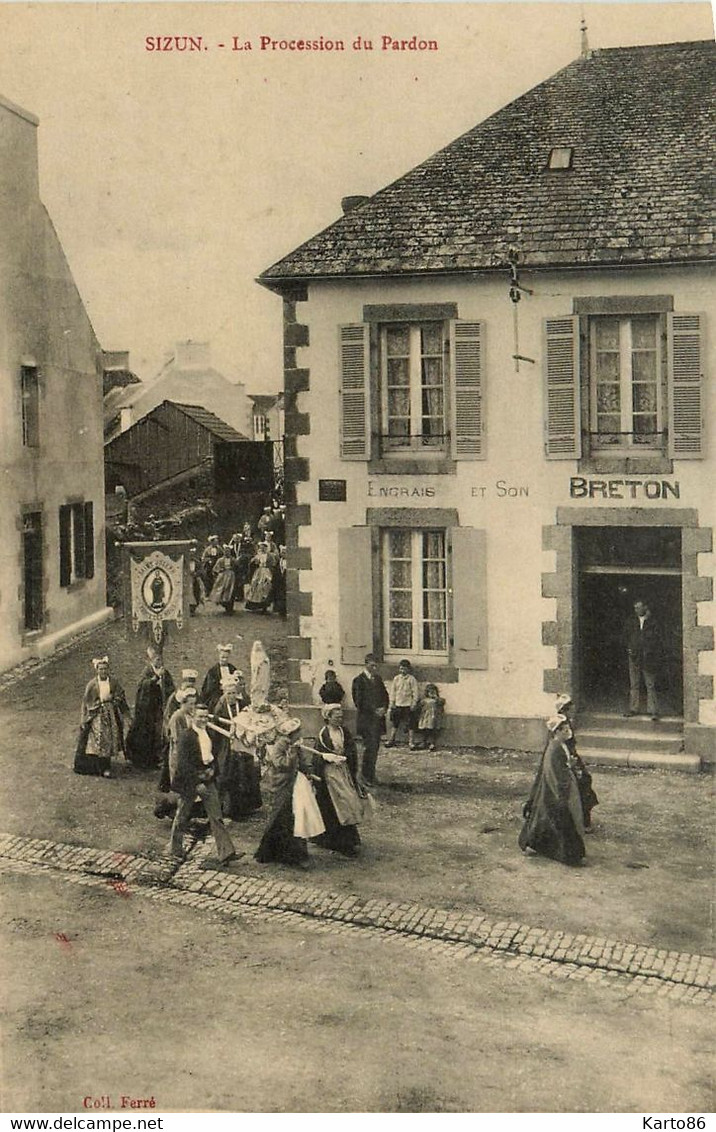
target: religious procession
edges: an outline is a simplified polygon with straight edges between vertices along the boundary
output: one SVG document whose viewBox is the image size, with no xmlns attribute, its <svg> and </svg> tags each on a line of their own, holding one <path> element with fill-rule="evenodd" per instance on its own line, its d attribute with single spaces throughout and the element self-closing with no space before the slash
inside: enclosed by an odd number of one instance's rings
<svg viewBox="0 0 716 1132">
<path fill-rule="evenodd" d="M 217 534 L 211 534 L 202 552 L 195 546 L 191 561 L 192 585 L 190 613 L 207 603 L 223 608 L 226 615 L 234 615 L 236 605 L 243 603 L 245 610 L 263 613 L 271 611 L 285 617 L 286 613 L 286 575 L 285 506 L 265 506 L 257 523 L 255 533 L 248 521 L 223 544 Z"/>
<path fill-rule="evenodd" d="M 200 688 L 197 669 L 183 669 L 178 685 L 165 665 L 161 651 L 152 645 L 146 650 L 148 662 L 137 687 L 133 712 L 120 681 L 112 674 L 108 655 L 92 659 L 95 674 L 84 691 L 74 769 L 77 774 L 111 778 L 114 759 L 126 760 L 139 770 L 158 769 L 156 819 L 172 818 L 168 854 L 179 862 L 185 858 L 184 838 L 192 826 L 201 837 L 207 826 L 215 842 L 216 857 L 204 862 L 206 868 L 226 867 L 245 856 L 225 827 L 230 823 L 244 821 L 263 808 L 266 815 L 265 828 L 254 854 L 256 861 L 310 868 L 307 841 L 347 857 L 358 857 L 361 840 L 357 827 L 372 814 L 373 801 L 360 774 L 355 740 L 343 723 L 343 710 L 338 702 L 323 705 L 324 724 L 315 740 L 303 739 L 300 719 L 291 716 L 282 704 L 270 703 L 271 661 L 260 639 L 251 647 L 249 680 L 232 662 L 233 644 L 219 643 L 217 662 L 207 670 Z"/>
</svg>

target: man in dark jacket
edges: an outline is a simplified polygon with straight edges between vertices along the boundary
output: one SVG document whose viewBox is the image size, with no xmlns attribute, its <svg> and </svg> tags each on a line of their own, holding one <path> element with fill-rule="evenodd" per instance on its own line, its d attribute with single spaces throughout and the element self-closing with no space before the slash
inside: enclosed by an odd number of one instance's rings
<svg viewBox="0 0 716 1132">
<path fill-rule="evenodd" d="M 637 600 L 634 605 L 634 613 L 628 619 L 626 629 L 626 644 L 628 656 L 630 688 L 630 703 L 626 716 L 639 714 L 640 693 L 642 678 L 646 688 L 647 696 L 647 712 L 655 722 L 659 719 L 660 712 L 656 686 L 656 682 L 662 663 L 662 646 L 660 629 L 647 604 L 642 600 Z"/>
<path fill-rule="evenodd" d="M 356 733 L 362 738 L 364 747 L 361 776 L 367 786 L 375 783 L 376 764 L 381 737 L 385 730 L 385 718 L 389 704 L 389 695 L 382 679 L 378 672 L 378 667 L 374 654 L 366 654 L 364 670 L 352 681 L 352 697 L 357 710 Z"/>
<path fill-rule="evenodd" d="M 221 807 L 215 781 L 215 768 L 211 740 L 207 731 L 208 709 L 203 704 L 196 707 L 194 716 L 189 718 L 187 728 L 178 734 L 177 751 L 177 766 L 170 786 L 179 796 L 178 806 L 171 833 L 170 852 L 175 858 L 183 859 L 183 835 L 187 828 L 195 800 L 201 798 L 209 820 L 211 832 L 215 840 L 218 860 L 210 863 L 209 867 L 224 866 L 244 855 L 237 851 L 222 822 Z"/>
</svg>

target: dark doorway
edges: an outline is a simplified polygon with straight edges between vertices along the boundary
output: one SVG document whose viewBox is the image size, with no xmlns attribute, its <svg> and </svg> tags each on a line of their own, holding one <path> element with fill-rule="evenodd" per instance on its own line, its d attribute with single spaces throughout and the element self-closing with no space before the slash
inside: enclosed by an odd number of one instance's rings
<svg viewBox="0 0 716 1132">
<path fill-rule="evenodd" d="M 24 592 L 24 626 L 26 631 L 42 630 L 44 614 L 43 591 L 42 526 L 42 519 L 40 511 L 23 515 L 23 570 Z"/>
<path fill-rule="evenodd" d="M 578 571 L 578 604 L 576 652 L 579 665 L 580 700 L 585 708 L 610 712 L 622 712 L 627 707 L 629 684 L 624 627 L 636 600 L 647 602 L 661 628 L 663 647 L 663 662 L 657 685 L 664 714 L 681 716 L 683 709 L 681 531 L 677 528 L 596 528 L 575 528 Z"/>
</svg>

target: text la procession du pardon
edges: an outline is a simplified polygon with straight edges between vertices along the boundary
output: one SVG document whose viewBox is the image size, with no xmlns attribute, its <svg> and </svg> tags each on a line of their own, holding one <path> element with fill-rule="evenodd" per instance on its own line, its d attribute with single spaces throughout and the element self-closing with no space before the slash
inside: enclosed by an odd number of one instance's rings
<svg viewBox="0 0 716 1132">
<path fill-rule="evenodd" d="M 263 34 L 255 40 L 233 35 L 225 42 L 210 43 L 203 35 L 163 35 L 145 36 L 144 47 L 146 52 L 203 52 L 214 48 L 239 52 L 258 50 L 264 52 L 338 52 L 353 51 L 434 52 L 440 50 L 437 39 L 425 39 L 415 34 L 407 38 L 398 38 L 388 35 L 370 38 L 359 35 L 348 44 L 345 40 L 328 38 L 321 35 L 317 38 L 277 38 Z"/>
</svg>

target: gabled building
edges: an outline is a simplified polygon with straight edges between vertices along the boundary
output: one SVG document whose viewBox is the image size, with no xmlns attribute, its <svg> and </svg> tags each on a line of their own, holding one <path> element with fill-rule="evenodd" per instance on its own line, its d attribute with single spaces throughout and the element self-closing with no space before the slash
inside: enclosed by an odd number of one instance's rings
<svg viewBox="0 0 716 1132">
<path fill-rule="evenodd" d="M 231 381 L 211 364 L 211 348 L 208 342 L 184 341 L 177 343 L 158 375 L 150 381 L 128 382 L 124 388 L 117 386 L 108 391 L 105 401 L 105 440 L 109 441 L 139 421 L 166 400 L 184 404 L 200 404 L 244 436 L 250 436 L 252 427 L 252 410 L 243 383 Z"/>
<path fill-rule="evenodd" d="M 716 464 L 716 414 L 713 309 L 713 42 L 590 51 L 370 198 L 349 198 L 345 216 L 267 270 L 259 281 L 284 298 L 287 490 L 290 514 L 289 637 L 292 700 L 298 709 L 314 704 L 323 669 L 332 659 L 347 687 L 371 650 L 390 677 L 403 656 L 411 659 L 420 680 L 437 682 L 446 700 L 446 741 L 539 749 L 556 693 L 571 691 L 595 746 L 626 747 L 632 762 L 678 758 L 682 742 L 691 767 L 716 750 L 713 570 Z M 663 652 L 659 680 L 664 721 L 639 720 L 621 736 L 616 721 L 629 703 L 624 623 L 638 597 L 647 600 L 662 626 Z"/>
<path fill-rule="evenodd" d="M 51 652 L 59 641 L 112 615 L 106 604 L 102 416 L 103 356 L 51 220 L 39 197 L 37 118 L 0 97 L 0 453 L 0 668 L 7 668 L 31 656 Z"/>
<path fill-rule="evenodd" d="M 109 493 L 121 486 L 129 499 L 135 500 L 173 491 L 177 489 L 207 491 L 211 494 L 259 492 L 270 493 L 273 485 L 272 447 L 270 442 L 255 443 L 202 406 L 165 401 L 105 446 L 105 474 Z"/>
</svg>

